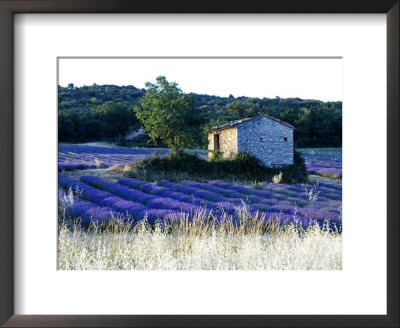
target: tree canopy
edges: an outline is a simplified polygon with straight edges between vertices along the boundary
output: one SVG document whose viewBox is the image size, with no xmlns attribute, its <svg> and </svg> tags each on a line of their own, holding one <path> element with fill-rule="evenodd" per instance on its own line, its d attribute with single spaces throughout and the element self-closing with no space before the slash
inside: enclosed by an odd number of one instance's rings
<svg viewBox="0 0 400 328">
<path fill-rule="evenodd" d="M 128 132 L 130 128 L 139 128 L 140 124 L 137 119 L 132 109 L 133 105 L 137 102 L 139 97 L 143 95 L 144 91 L 131 86 L 121 87 L 110 85 L 99 86 L 99 85 L 75 87 L 71 82 L 66 88 L 59 86 L 58 91 L 58 129 L 60 142 L 82 142 L 116 138 L 120 135 L 123 136 Z"/>
<path fill-rule="evenodd" d="M 168 82 L 165 76 L 158 76 L 154 84 L 149 82 L 146 83 L 146 93 L 140 100 L 139 104 L 134 107 L 135 115 L 143 125 L 148 134 L 156 144 L 159 140 L 177 152 L 181 151 L 183 148 L 200 146 L 202 137 L 200 126 L 202 122 L 199 110 L 194 105 L 194 98 L 193 94 L 185 95 L 175 82 Z"/>
</svg>

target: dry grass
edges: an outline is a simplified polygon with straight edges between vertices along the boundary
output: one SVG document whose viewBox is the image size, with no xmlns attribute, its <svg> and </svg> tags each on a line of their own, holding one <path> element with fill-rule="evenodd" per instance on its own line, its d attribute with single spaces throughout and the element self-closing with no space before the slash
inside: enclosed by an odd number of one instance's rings
<svg viewBox="0 0 400 328">
<path fill-rule="evenodd" d="M 281 226 L 271 221 L 264 221 L 256 216 L 251 218 L 243 216 L 239 225 L 228 219 L 221 222 L 204 219 L 203 213 L 199 213 L 193 220 L 177 219 L 151 227 L 144 221 L 134 225 L 116 220 L 102 226 L 94 225 L 85 231 L 77 224 L 70 226 L 64 223 L 60 224 L 59 233 L 59 269 L 64 270 L 219 270 L 342 270 L 342 235 L 336 232 L 330 232 L 317 226 L 311 227 L 305 230 L 295 226 Z"/>
</svg>

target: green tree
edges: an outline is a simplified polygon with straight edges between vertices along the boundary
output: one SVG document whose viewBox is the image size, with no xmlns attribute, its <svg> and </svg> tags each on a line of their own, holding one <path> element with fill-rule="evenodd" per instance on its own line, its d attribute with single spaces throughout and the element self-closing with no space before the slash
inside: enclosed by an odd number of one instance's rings
<svg viewBox="0 0 400 328">
<path fill-rule="evenodd" d="M 126 134 L 134 119 L 134 115 L 133 111 L 129 107 L 127 103 L 122 101 L 116 100 L 112 100 L 100 105 L 91 111 L 93 123 L 91 126 L 92 129 L 101 128 L 102 137 L 107 138 L 114 138 L 120 135 L 124 136 Z"/>
<path fill-rule="evenodd" d="M 140 100 L 139 104 L 134 107 L 135 115 L 142 123 L 148 134 L 154 143 L 161 141 L 169 146 L 176 154 L 180 152 L 185 148 L 198 146 L 201 142 L 201 131 L 200 126 L 202 122 L 200 111 L 195 108 L 193 94 L 185 95 L 175 82 L 168 82 L 165 76 L 158 76 L 155 84 L 148 82 L 146 84 L 146 93 Z"/>
<path fill-rule="evenodd" d="M 260 110 L 260 106 L 258 104 L 254 103 L 253 102 L 251 98 L 247 98 L 243 100 L 237 100 L 227 104 L 226 107 L 229 117 L 232 120 L 242 119 L 244 118 L 257 116 Z"/>
<path fill-rule="evenodd" d="M 59 114 L 58 121 L 59 128 L 58 129 L 58 134 L 59 140 L 64 141 L 70 141 L 75 139 L 75 131 L 74 118 L 69 111 L 64 111 Z"/>
</svg>

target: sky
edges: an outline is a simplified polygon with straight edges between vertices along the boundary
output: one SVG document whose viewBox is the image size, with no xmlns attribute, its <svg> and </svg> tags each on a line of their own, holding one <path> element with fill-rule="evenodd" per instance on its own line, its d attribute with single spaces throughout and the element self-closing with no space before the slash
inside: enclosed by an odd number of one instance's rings
<svg viewBox="0 0 400 328">
<path fill-rule="evenodd" d="M 343 101 L 343 63 L 341 58 L 59 58 L 58 84 L 65 87 L 70 83 L 78 86 L 97 84 L 132 85 L 138 88 L 144 88 L 147 81 L 154 82 L 157 76 L 164 75 L 168 81 L 175 81 L 186 94 L 191 92 L 226 97 L 230 95 L 237 97 L 241 96 L 265 98 L 290 98 L 315 99 L 325 101 Z"/>
</svg>

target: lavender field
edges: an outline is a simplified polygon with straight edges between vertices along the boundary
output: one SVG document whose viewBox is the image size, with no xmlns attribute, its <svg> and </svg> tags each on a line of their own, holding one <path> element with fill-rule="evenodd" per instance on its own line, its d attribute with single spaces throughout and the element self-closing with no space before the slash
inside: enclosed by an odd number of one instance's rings
<svg viewBox="0 0 400 328">
<path fill-rule="evenodd" d="M 239 208 L 245 206 L 250 213 L 260 212 L 267 218 L 278 218 L 283 222 L 299 222 L 305 226 L 318 222 L 321 226 L 326 219 L 339 227 L 341 223 L 341 185 L 324 183 L 308 184 L 294 184 L 290 185 L 269 183 L 258 184 L 254 187 L 233 184 L 218 180 L 205 183 L 193 181 L 184 181 L 178 183 L 162 180 L 154 184 L 134 179 L 122 178 L 117 181 L 113 181 L 93 176 L 80 175 L 75 179 L 59 173 L 60 199 L 70 198 L 66 213 L 72 217 L 80 217 L 83 222 L 103 220 L 113 215 L 141 221 L 145 215 L 150 224 L 160 217 L 170 217 L 185 214 L 190 215 L 201 208 L 207 214 L 219 219 L 224 216 L 234 216 Z M 124 165 L 153 153 L 155 149 L 147 148 L 103 147 L 83 145 L 73 145 L 59 144 L 59 171 L 69 171 L 96 168 L 105 168 L 117 165 Z M 341 177 L 341 149 L 300 149 L 310 173 L 322 175 L 329 174 L 330 176 Z M 166 154 L 168 150 L 162 149 L 159 154 Z M 68 190 L 73 192 L 69 195 Z"/>
<path fill-rule="evenodd" d="M 119 173 L 109 178 L 95 176 L 93 168 L 106 172 L 116 165 L 124 165 L 153 153 L 154 149 L 144 148 L 102 147 L 83 145 L 59 145 L 59 173 L 58 177 L 59 219 L 59 268 L 68 270 L 101 269 L 290 269 L 341 270 L 342 186 L 338 183 L 325 183 L 289 184 L 265 182 L 244 185 L 218 180 L 203 182 L 184 180 L 178 183 L 160 179 L 155 183 L 124 177 Z M 313 174 L 341 178 L 341 152 L 334 150 L 301 149 L 308 169 Z M 160 154 L 166 154 L 168 150 L 164 149 Z"/>
<path fill-rule="evenodd" d="M 59 144 L 58 151 L 58 169 L 67 171 L 98 168 L 107 168 L 116 165 L 124 165 L 142 158 L 155 152 L 158 151 L 160 155 L 164 155 L 169 151 L 165 149 L 159 150 L 152 148 L 136 148 L 114 147 L 105 147 L 71 144 Z"/>
<path fill-rule="evenodd" d="M 342 264 L 341 185 L 289 185 L 269 183 L 252 187 L 231 184 L 221 181 L 212 181 L 205 183 L 186 181 L 179 183 L 160 181 L 156 184 L 128 178 L 112 181 L 93 176 L 81 176 L 79 181 L 59 173 L 59 210 L 61 219 L 59 229 L 59 268 L 65 270 L 165 269 L 182 270 L 234 270 L 238 269 L 307 270 L 340 270 Z M 79 219 L 80 223 L 70 226 L 68 218 Z"/>
<path fill-rule="evenodd" d="M 307 149 L 299 149 L 305 161 L 309 173 L 332 178 L 342 178 L 342 148 L 309 148 Z"/>
<path fill-rule="evenodd" d="M 124 165 L 143 158 L 156 152 L 161 155 L 167 154 L 169 149 L 139 148 L 113 147 L 105 147 L 84 145 L 72 144 L 59 144 L 58 167 L 60 171 L 66 171 L 101 168 L 108 168 L 117 165 Z M 309 173 L 312 174 L 334 178 L 342 178 L 342 153 L 341 148 L 305 148 L 299 149 L 304 159 Z M 203 154 L 201 156 L 205 158 L 207 156 Z"/>
<path fill-rule="evenodd" d="M 138 221 L 144 218 L 152 225 L 158 218 L 185 217 L 190 220 L 196 212 L 201 211 L 210 217 L 220 220 L 227 217 L 237 219 L 238 213 L 244 208 L 253 215 L 259 213 L 266 219 L 278 219 L 282 224 L 296 223 L 306 227 L 318 223 L 321 227 L 327 219 L 331 225 L 341 229 L 341 186 L 324 184 L 314 185 L 293 184 L 289 185 L 269 183 L 253 187 L 232 184 L 219 180 L 206 183 L 191 181 L 176 183 L 164 180 L 153 184 L 130 178 L 122 178 L 115 182 L 93 176 L 81 176 L 80 181 L 75 180 L 59 173 L 59 186 L 63 188 L 59 190 L 60 203 L 64 204 L 65 214 L 69 217 L 81 217 L 83 224 L 92 221 L 99 222 L 111 217 L 121 217 Z"/>
</svg>

